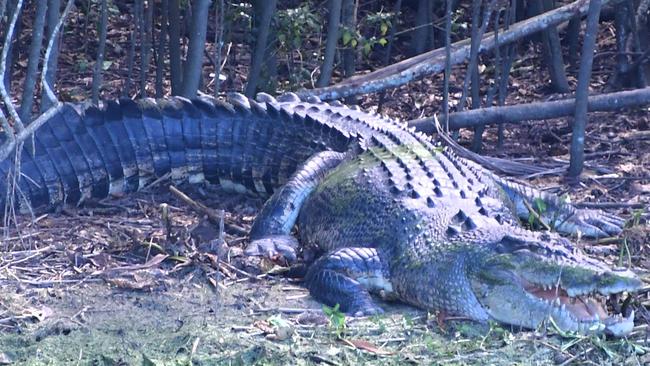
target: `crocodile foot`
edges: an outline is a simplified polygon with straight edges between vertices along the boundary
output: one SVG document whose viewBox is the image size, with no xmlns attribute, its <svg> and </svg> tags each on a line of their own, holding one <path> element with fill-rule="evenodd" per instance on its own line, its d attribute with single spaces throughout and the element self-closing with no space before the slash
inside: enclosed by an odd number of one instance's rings
<svg viewBox="0 0 650 366">
<path fill-rule="evenodd" d="M 578 235 L 578 231 L 583 237 L 596 238 L 602 238 L 614 236 L 620 234 L 626 221 L 615 215 L 598 210 L 586 209 L 576 209 L 574 213 L 561 222 L 556 226 L 556 230 L 562 233 L 574 235 Z"/>
<path fill-rule="evenodd" d="M 296 238 L 290 235 L 274 235 L 252 240 L 245 251 L 245 254 L 251 256 L 263 256 L 275 261 L 285 262 L 288 264 L 295 262 L 297 257 L 296 251 L 299 244 Z"/>
</svg>

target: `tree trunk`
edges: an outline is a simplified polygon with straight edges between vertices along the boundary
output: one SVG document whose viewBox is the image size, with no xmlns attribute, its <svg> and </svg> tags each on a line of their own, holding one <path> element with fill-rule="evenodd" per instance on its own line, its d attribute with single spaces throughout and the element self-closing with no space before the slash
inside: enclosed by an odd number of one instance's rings
<svg viewBox="0 0 650 366">
<path fill-rule="evenodd" d="M 587 24 L 583 44 L 580 67 L 578 78 L 578 84 L 576 90 L 576 107 L 572 135 L 572 142 L 570 150 L 570 163 L 568 175 L 575 178 L 579 176 L 583 168 L 584 162 L 584 149 L 585 131 L 587 120 L 589 86 L 591 75 L 593 59 L 593 53 L 598 30 L 598 24 L 600 11 L 602 4 L 601 0 L 591 0 L 589 6 L 587 18 Z"/>
<path fill-rule="evenodd" d="M 92 87 L 92 102 L 95 106 L 98 104 L 100 88 L 102 83 L 102 77 L 104 57 L 107 33 L 107 23 L 108 17 L 107 0 L 101 0 L 100 20 L 99 27 L 99 40 L 93 76 Z"/>
<path fill-rule="evenodd" d="M 188 98 L 195 98 L 199 87 L 203 69 L 203 57 L 205 46 L 210 0 L 195 0 L 193 5 L 192 16 L 192 21 L 190 27 L 190 37 L 186 61 L 184 66 L 182 95 Z"/>
<path fill-rule="evenodd" d="M 319 87 L 323 87 L 328 85 L 331 79 L 334 66 L 334 61 L 336 54 L 340 31 L 341 8 L 342 2 L 341 0 L 329 0 L 329 15 L 327 33 L 327 39 L 324 54 L 324 59 L 321 67 L 321 71 L 316 86 Z"/>
<path fill-rule="evenodd" d="M 147 6 L 145 10 L 144 1 L 142 3 L 141 9 L 144 14 L 144 18 L 142 30 L 141 47 L 140 84 L 140 97 L 147 97 L 146 86 L 152 47 L 152 33 L 153 31 L 152 26 L 154 5 L 154 1 L 147 1 Z"/>
<path fill-rule="evenodd" d="M 158 34 L 156 57 L 156 97 L 160 98 L 164 96 L 163 84 L 166 53 L 167 30 L 168 28 L 167 13 L 169 6 L 168 0 L 162 0 L 161 4 L 158 8 L 160 23 L 160 30 Z"/>
<path fill-rule="evenodd" d="M 169 0 L 167 12 L 169 24 L 168 26 L 169 36 L 169 47 L 170 69 L 171 79 L 172 95 L 180 95 L 182 90 L 182 76 L 181 49 L 181 44 L 180 27 L 181 23 L 180 10 L 180 0 Z"/>
<path fill-rule="evenodd" d="M 255 47 L 251 57 L 251 65 L 250 67 L 245 90 L 245 95 L 251 97 L 256 93 L 260 77 L 262 66 L 264 62 L 264 58 L 268 39 L 270 32 L 271 21 L 277 5 L 277 0 L 257 0 L 254 5 L 260 12 L 260 17 L 256 31 L 255 42 Z"/>
<path fill-rule="evenodd" d="M 21 101 L 20 118 L 25 123 L 31 122 L 31 115 L 34 98 L 34 91 L 37 84 L 37 74 L 43 40 L 43 33 L 46 13 L 47 11 L 47 2 L 43 1 L 37 2 L 34 22 L 32 28 L 32 39 L 29 52 L 28 63 L 25 78 L 23 84 L 23 91 Z"/>
<path fill-rule="evenodd" d="M 357 16 L 357 5 L 355 0 L 343 0 L 342 7 L 342 22 L 344 26 L 352 31 L 356 30 Z M 350 77 L 355 74 L 356 64 L 356 49 L 348 47 L 342 50 L 342 60 L 344 73 L 345 77 Z"/>
</svg>

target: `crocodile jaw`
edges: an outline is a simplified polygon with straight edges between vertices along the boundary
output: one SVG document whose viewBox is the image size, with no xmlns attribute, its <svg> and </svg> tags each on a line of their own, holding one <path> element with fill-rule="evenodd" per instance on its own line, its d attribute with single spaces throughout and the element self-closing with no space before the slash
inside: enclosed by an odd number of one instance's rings
<svg viewBox="0 0 650 366">
<path fill-rule="evenodd" d="M 556 281 L 552 284 L 546 281 L 533 280 L 530 273 L 511 268 L 507 269 L 501 268 L 497 270 L 493 268 L 488 281 L 484 275 L 472 279 L 472 286 L 477 298 L 490 317 L 495 320 L 517 326 L 534 329 L 546 324 L 552 324 L 562 331 L 575 332 L 584 334 L 605 333 L 620 337 L 630 333 L 634 325 L 634 310 L 628 315 L 607 313 L 605 302 L 605 296 L 635 291 L 641 286 L 641 282 L 630 271 L 614 271 L 598 272 L 592 269 L 546 263 L 556 268 Z M 570 280 L 576 280 L 576 273 L 583 277 L 571 284 Z"/>
</svg>

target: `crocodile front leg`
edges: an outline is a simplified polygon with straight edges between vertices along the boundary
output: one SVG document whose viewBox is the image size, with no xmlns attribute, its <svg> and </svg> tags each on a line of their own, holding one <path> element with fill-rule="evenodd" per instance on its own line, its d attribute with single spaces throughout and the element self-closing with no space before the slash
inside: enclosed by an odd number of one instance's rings
<svg viewBox="0 0 650 366">
<path fill-rule="evenodd" d="M 346 154 L 332 151 L 323 151 L 314 155 L 301 165 L 284 186 L 273 194 L 256 218 L 249 235 L 251 242 L 245 251 L 247 255 L 265 256 L 272 258 L 281 255 L 289 263 L 295 261 L 296 257 L 297 239 L 289 234 L 295 224 L 300 210 L 305 200 L 332 169 L 345 159 Z"/>
<path fill-rule="evenodd" d="M 522 220 L 527 220 L 532 215 L 539 215 L 542 220 L 553 229 L 561 233 L 575 235 L 581 235 L 587 237 L 599 238 L 617 235 L 621 232 L 625 221 L 619 217 L 599 210 L 579 209 L 554 194 L 544 192 L 522 184 L 495 177 L 494 181 L 512 203 L 518 217 Z"/>
<path fill-rule="evenodd" d="M 336 250 L 318 259 L 309 269 L 305 278 L 306 285 L 309 289 L 312 296 L 324 303 L 331 306 L 339 305 L 341 310 L 355 316 L 365 316 L 383 313 L 382 309 L 374 303 L 369 293 L 375 293 L 386 299 L 391 299 L 395 297 L 393 287 L 389 280 L 390 276 L 388 268 L 381 259 L 377 249 L 361 247 L 348 247 Z"/>
</svg>

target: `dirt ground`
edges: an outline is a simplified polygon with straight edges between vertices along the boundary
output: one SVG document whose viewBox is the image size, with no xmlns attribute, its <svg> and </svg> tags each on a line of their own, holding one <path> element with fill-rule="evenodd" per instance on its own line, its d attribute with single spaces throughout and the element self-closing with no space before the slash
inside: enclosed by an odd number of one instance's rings
<svg viewBox="0 0 650 366">
<path fill-rule="evenodd" d="M 243 256 L 244 235 L 261 203 L 259 199 L 222 193 L 217 187 L 183 185 L 179 188 L 193 198 L 217 210 L 223 209 L 226 230 L 221 241 L 217 229 L 160 184 L 157 188 L 119 199 L 112 199 L 31 219 L 26 217 L 3 243 L 3 254 L 0 263 L 0 364 L 33 365 L 237 365 L 260 364 L 274 365 L 297 364 L 490 364 L 501 365 L 524 364 L 548 365 L 581 363 L 600 364 L 642 364 L 650 362 L 646 340 L 647 323 L 643 320 L 628 339 L 573 336 L 563 337 L 538 332 L 504 328 L 497 324 L 482 325 L 460 319 L 444 319 L 406 305 L 384 303 L 385 315 L 368 318 L 350 318 L 336 312 L 326 314 L 297 281 L 281 274 L 262 274 L 260 269 L 278 272 L 277 267 Z M 198 245 L 213 237 L 211 245 Z"/>
<path fill-rule="evenodd" d="M 497 324 L 482 325 L 460 319 L 445 319 L 405 305 L 383 304 L 386 315 L 362 319 L 345 317 L 333 310 L 325 314 L 321 305 L 311 299 L 299 282 L 275 272 L 282 272 L 270 264 L 243 257 L 245 234 L 263 201 L 223 192 L 216 187 L 180 185 L 180 189 L 196 201 L 224 214 L 225 235 L 219 236 L 218 224 L 211 223 L 168 190 L 171 181 L 162 180 L 146 191 L 34 217 L 20 216 L 16 227 L 5 231 L 0 248 L 0 365 L 192 365 L 379 364 L 558 365 L 581 364 L 604 365 L 641 365 L 650 363 L 648 288 L 644 288 L 631 302 L 636 312 L 636 329 L 625 339 L 568 335 L 504 328 Z M 486 129 L 484 153 L 549 167 L 549 174 L 519 178 L 560 194 L 567 193 L 577 202 L 613 204 L 606 208 L 630 220 L 630 227 L 620 237 L 596 243 L 580 241 L 586 251 L 615 263 L 632 266 L 648 282 L 648 203 L 650 199 L 650 118 L 647 108 L 617 113 L 591 113 L 587 134 L 587 169 L 580 183 L 571 185 L 552 169 L 567 163 L 570 140 L 569 118 L 506 126 L 504 146 L 498 148 L 495 127 Z M 92 31 L 80 30 L 85 20 L 78 14 L 71 16 L 59 65 L 58 95 L 65 101 L 88 100 L 91 76 L 90 56 L 78 50 L 80 44 L 91 50 Z M 437 75 L 387 92 L 381 113 L 406 120 L 436 114 L 442 100 L 441 76 Z M 562 98 L 548 91 L 548 80 L 534 44 L 523 42 L 512 73 L 507 104 Z M 113 19 L 108 56 L 116 61 L 104 74 L 103 100 L 117 97 L 125 78 L 124 51 L 128 46 L 128 28 L 126 19 Z M 601 57 L 614 52 L 614 32 L 605 25 L 599 37 L 592 86 L 594 93 L 605 90 L 614 57 Z M 226 64 L 229 90 L 241 90 L 246 73 L 246 50 L 234 44 L 232 53 L 242 52 L 241 64 Z M 459 99 L 465 68 L 461 65 L 452 76 L 452 104 Z M 366 109 L 377 110 L 379 95 L 368 95 L 357 101 Z M 22 69 L 16 68 L 13 91 L 19 94 Z M 473 132 L 461 131 L 460 142 L 468 146 Z M 575 87 L 577 69 L 568 67 L 569 83 Z M 22 37 L 27 41 L 29 34 L 27 26 Z M 359 68 L 371 69 L 379 65 L 363 65 Z"/>
</svg>

